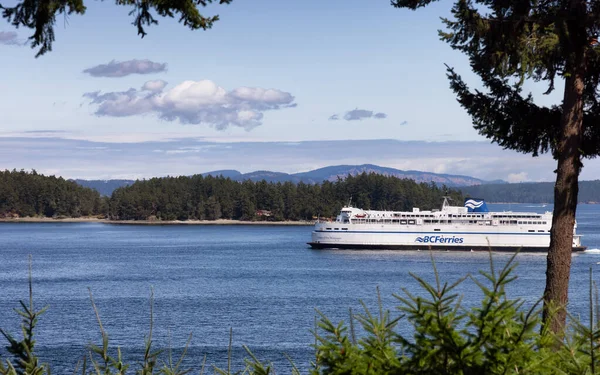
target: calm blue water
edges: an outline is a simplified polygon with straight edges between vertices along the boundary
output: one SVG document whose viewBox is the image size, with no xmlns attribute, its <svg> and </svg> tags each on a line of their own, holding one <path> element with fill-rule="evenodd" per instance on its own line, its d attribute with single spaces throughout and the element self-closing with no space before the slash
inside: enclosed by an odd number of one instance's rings
<svg viewBox="0 0 600 375">
<path fill-rule="evenodd" d="M 154 288 L 155 342 L 158 347 L 172 346 L 175 353 L 179 352 L 190 334 L 192 338 L 188 359 L 197 369 L 205 353 L 208 363 L 225 367 L 230 326 L 233 328 L 234 368 L 240 369 L 244 354 L 241 345 L 246 344 L 261 358 L 274 361 L 279 372 L 288 372 L 283 352 L 289 354 L 300 367 L 306 368 L 313 357 L 312 330 L 316 307 L 334 321 L 347 320 L 348 307 L 360 312 L 360 298 L 376 310 L 376 286 L 380 287 L 385 306 L 391 309 L 398 305 L 392 294 L 407 288 L 414 292 L 420 290 L 408 272 L 414 272 L 433 281 L 432 268 L 428 252 L 311 250 L 305 244 L 310 238 L 311 227 L 247 226 L 127 226 L 96 224 L 45 224 L 0 224 L 0 327 L 17 334 L 19 321 L 13 310 L 21 299 L 27 299 L 27 255 L 33 255 L 34 294 L 37 306 L 50 305 L 49 311 L 40 318 L 37 340 L 42 358 L 51 363 L 54 373 L 70 373 L 90 342 L 100 343 L 100 334 L 90 302 L 88 288 L 92 291 L 104 325 L 113 344 L 120 346 L 126 356 L 137 359 L 143 347 L 143 341 L 149 325 L 149 291 Z M 523 297 L 531 304 L 540 297 L 544 289 L 546 260 L 544 254 L 519 254 L 518 279 L 510 288 L 510 295 Z M 593 251 L 573 256 L 570 299 L 571 312 L 585 316 L 587 311 L 590 266 L 600 275 L 600 251 Z M 463 275 L 489 268 L 488 254 L 438 252 L 434 254 L 442 278 L 452 281 Z M 584 234 L 583 243 L 591 249 L 600 249 L 600 205 L 581 205 L 578 210 L 579 233 Z M 551 210 L 552 206 L 514 205 L 489 205 L 491 209 L 540 212 Z M 481 297 L 473 282 L 467 282 L 459 288 L 467 304 L 475 302 Z M 509 257 L 504 254 L 495 254 L 495 262 L 502 263 Z"/>
</svg>

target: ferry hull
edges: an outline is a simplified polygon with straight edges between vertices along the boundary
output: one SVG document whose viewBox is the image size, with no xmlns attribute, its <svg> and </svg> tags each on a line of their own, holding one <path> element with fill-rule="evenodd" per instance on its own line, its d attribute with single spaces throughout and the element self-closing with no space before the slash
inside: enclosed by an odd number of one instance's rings
<svg viewBox="0 0 600 375">
<path fill-rule="evenodd" d="M 518 250 L 522 252 L 547 252 L 550 244 L 550 234 L 547 228 L 538 232 L 530 232 L 525 228 L 511 228 L 507 226 L 502 228 L 490 226 L 471 226 L 468 231 L 458 226 L 443 230 L 434 226 L 423 225 L 410 227 L 406 226 L 374 225 L 363 224 L 317 223 L 309 244 L 312 248 L 321 249 L 331 248 L 350 249 L 436 250 L 449 251 L 480 251 L 485 250 L 514 252 Z M 573 251 L 582 251 L 586 248 L 576 241 L 572 245 Z"/>
<path fill-rule="evenodd" d="M 309 242 L 308 244 L 314 249 L 338 249 L 361 250 L 423 250 L 446 251 L 484 251 L 507 252 L 514 252 L 518 251 L 523 252 L 537 252 L 544 253 L 549 249 L 546 247 L 508 246 L 472 246 L 456 245 L 452 246 L 428 245 L 419 245 L 381 244 L 333 244 Z M 577 252 L 584 251 L 587 247 L 584 246 L 572 247 L 572 252 Z"/>
<path fill-rule="evenodd" d="M 342 208 L 335 221 L 331 220 L 316 222 L 309 244 L 312 248 L 321 249 L 333 248 L 344 249 L 376 249 L 466 251 L 547 252 L 550 245 L 552 213 L 518 212 L 489 212 L 484 201 L 473 198 L 465 199 L 465 206 L 449 206 L 448 197 L 444 197 L 444 202 L 441 210 L 422 211 L 418 208 L 408 211 L 387 211 L 363 210 L 349 205 Z M 576 223 L 573 229 L 572 251 L 582 251 L 587 248 L 581 245 L 581 236 L 576 234 Z"/>
</svg>

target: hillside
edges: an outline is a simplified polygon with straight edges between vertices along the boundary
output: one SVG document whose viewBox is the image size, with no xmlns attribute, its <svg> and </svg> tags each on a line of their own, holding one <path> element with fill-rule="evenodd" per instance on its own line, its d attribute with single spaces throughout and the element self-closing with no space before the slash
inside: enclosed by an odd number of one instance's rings
<svg viewBox="0 0 600 375">
<path fill-rule="evenodd" d="M 463 193 L 468 196 L 484 198 L 489 202 L 535 203 L 552 203 L 554 199 L 553 194 L 554 182 L 540 182 L 538 183 L 495 184 L 461 187 L 460 189 Z M 579 196 L 578 198 L 580 203 L 593 203 L 600 202 L 600 180 L 592 181 L 579 181 Z"/>
<path fill-rule="evenodd" d="M 439 208 L 443 195 L 449 195 L 457 201 L 462 201 L 462 195 L 458 190 L 441 188 L 435 185 L 415 182 L 411 180 L 380 175 L 363 173 L 334 183 L 326 181 L 319 184 L 254 182 L 247 180 L 243 182 L 234 181 L 228 178 L 196 175 L 192 176 L 154 178 L 137 182 L 130 186 L 116 190 L 109 200 L 109 217 L 115 220 L 214 220 L 222 219 L 235 220 L 306 221 L 319 217 L 334 218 L 350 196 L 354 205 L 366 209 L 410 210 L 413 206 L 425 209 Z"/>
<path fill-rule="evenodd" d="M 418 183 L 428 183 L 433 182 L 439 186 L 456 187 L 461 186 L 486 184 L 491 182 L 468 176 L 435 173 L 411 170 L 407 171 L 368 164 L 362 165 L 345 165 L 331 166 L 305 172 L 292 174 L 269 171 L 257 171 L 244 173 L 234 170 L 220 170 L 202 173 L 202 176 L 221 176 L 236 181 L 243 181 L 248 180 L 256 182 L 264 180 L 269 183 L 286 182 L 316 184 L 325 181 L 333 182 L 350 175 L 356 176 L 366 172 L 391 177 L 396 177 L 402 179 L 411 179 Z M 81 185 L 96 189 L 101 195 L 108 196 L 117 188 L 133 184 L 135 180 L 74 180 Z"/>
<path fill-rule="evenodd" d="M 335 181 L 339 178 L 343 178 L 349 175 L 355 176 L 364 173 L 372 173 L 404 179 L 411 179 L 418 183 L 425 182 L 425 183 L 434 182 L 439 186 L 445 185 L 450 187 L 486 184 L 486 181 L 468 176 L 445 174 L 441 174 L 412 170 L 408 171 L 368 164 L 362 165 L 342 165 L 326 167 L 302 173 L 298 173 L 290 175 L 299 178 L 302 182 L 309 183 L 318 183 L 322 181 Z"/>
<path fill-rule="evenodd" d="M 60 177 L 39 175 L 35 170 L 31 172 L 0 170 L 0 218 L 35 217 L 75 217 L 97 215 L 103 212 L 102 201 L 98 192 L 81 186 L 72 181 L 65 180 Z"/>
</svg>

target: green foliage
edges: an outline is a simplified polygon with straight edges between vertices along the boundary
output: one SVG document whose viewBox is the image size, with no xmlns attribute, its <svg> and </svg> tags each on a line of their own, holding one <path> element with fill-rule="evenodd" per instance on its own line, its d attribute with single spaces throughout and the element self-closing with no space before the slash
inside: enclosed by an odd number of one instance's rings
<svg viewBox="0 0 600 375">
<path fill-rule="evenodd" d="M 315 358 L 310 374 L 457 374 L 464 375 L 495 374 L 550 374 L 573 375 L 596 374 L 600 366 L 600 307 L 598 293 L 590 270 L 590 293 L 589 324 L 585 325 L 572 316 L 566 336 L 560 339 L 546 329 L 542 329 L 539 302 L 525 309 L 523 299 L 510 299 L 506 293 L 506 286 L 516 279 L 514 256 L 500 269 L 496 269 L 490 252 L 490 271 L 480 271 L 478 277 L 467 275 L 452 283 L 441 281 L 432 257 L 435 281 L 430 283 L 420 276 L 410 274 L 420 285 L 421 291 L 403 290 L 403 295 L 395 295 L 399 303 L 397 316 L 384 309 L 377 289 L 378 309 L 375 314 L 361 301 L 364 310 L 363 314 L 355 314 L 350 310 L 348 326 L 343 322 L 335 324 L 317 310 L 320 319 L 315 322 Z M 124 375 L 131 371 L 138 375 L 183 375 L 199 370 L 203 375 L 206 367 L 206 355 L 196 369 L 185 367 L 183 363 L 191 340 L 190 336 L 179 359 L 174 361 L 169 348 L 167 361 L 159 366 L 159 356 L 166 351 L 153 349 L 153 291 L 150 297 L 150 328 L 145 340 L 144 357 L 135 370 L 124 360 L 120 348 L 112 348 L 90 291 L 90 297 L 102 337 L 101 345 L 89 344 L 87 355 L 77 364 L 74 373 L 85 375 Z M 22 318 L 23 340 L 19 341 L 1 330 L 9 344 L 7 348 L 15 361 L 0 359 L 0 375 L 50 375 L 48 364 L 40 364 L 34 349 L 33 333 L 39 316 L 46 309 L 34 310 L 30 276 L 30 300 L 28 306 L 21 302 L 24 311 L 16 310 Z M 242 370 L 235 374 L 262 375 L 275 374 L 275 366 L 258 358 L 244 345 L 247 355 Z M 484 294 L 481 302 L 468 308 L 463 305 L 456 287 L 469 280 L 474 282 Z M 213 366 L 214 374 L 233 375 L 232 351 L 233 333 L 231 329 L 226 369 Z M 286 354 L 290 362 L 292 375 L 299 375 L 300 371 Z M 355 331 L 355 322 L 363 328 L 359 336 Z"/>
<path fill-rule="evenodd" d="M 14 363 L 8 360 L 4 361 L 0 358 L 0 375 L 42 375 L 46 374 L 50 375 L 50 369 L 48 365 L 39 363 L 39 359 L 34 353 L 35 342 L 34 337 L 34 330 L 37 324 L 39 316 L 47 310 L 47 306 L 39 310 L 34 309 L 31 268 L 31 258 L 30 256 L 29 267 L 29 304 L 27 305 L 22 301 L 19 302 L 23 310 L 15 309 L 15 311 L 22 319 L 21 327 L 23 339 L 18 341 L 10 334 L 0 328 L 0 332 L 8 342 L 7 350 L 13 357 L 15 361 Z"/>
<path fill-rule="evenodd" d="M 74 217 L 98 215 L 106 211 L 105 204 L 96 190 L 82 187 L 74 182 L 51 176 L 46 176 L 39 174 L 35 171 L 29 172 L 12 170 L 0 171 L 0 217 L 22 217 L 33 216 L 56 217 Z"/>
<path fill-rule="evenodd" d="M 581 94 L 584 102 L 583 117 L 583 133 L 581 149 L 584 157 L 595 157 L 600 151 L 598 144 L 600 133 L 597 125 L 600 114 L 597 87 L 600 80 L 600 45 L 595 41 L 600 25 L 600 2 L 596 0 L 588 1 L 555 0 L 551 1 L 523 0 L 518 1 L 456 0 L 451 11 L 452 17 L 442 19 L 446 29 L 439 32 L 440 38 L 454 49 L 463 52 L 469 59 L 471 70 L 480 77 L 486 91 L 471 90 L 453 68 L 448 67 L 448 76 L 452 90 L 456 93 L 458 100 L 471 116 L 475 127 L 481 134 L 504 147 L 535 155 L 549 151 L 557 154 L 562 133 L 561 118 L 564 108 L 559 105 L 544 107 L 536 104 L 532 95 L 525 95 L 522 90 L 525 80 L 544 81 L 549 85 L 546 93 L 553 92 L 555 80 L 579 75 L 582 80 L 583 90 Z M 392 0 L 394 7 L 414 9 L 428 5 L 433 0 Z"/>
<path fill-rule="evenodd" d="M 515 279 L 514 272 L 514 255 L 498 273 L 490 256 L 490 272 L 479 271 L 485 282 L 470 276 L 464 277 L 451 284 L 441 282 L 434 263 L 435 284 L 429 283 L 417 275 L 412 275 L 422 288 L 422 294 L 404 289 L 402 295 L 395 295 L 401 304 L 398 308 L 402 315 L 392 319 L 388 310 L 384 312 L 380 302 L 378 316 L 374 316 L 363 303 L 365 314 L 351 315 L 351 321 L 358 320 L 365 332 L 365 336 L 356 342 L 348 333 L 348 328 L 343 322 L 335 325 L 322 315 L 319 325 L 317 352 L 317 364 L 312 374 L 466 374 L 593 374 L 600 364 L 598 360 L 600 331 L 598 324 L 585 327 L 573 318 L 573 329 L 562 344 L 556 349 L 556 337 L 547 330 L 541 330 L 541 310 L 538 302 L 528 309 L 523 309 L 524 300 L 507 298 L 505 286 Z M 467 279 L 473 281 L 483 293 L 481 304 L 470 308 L 462 306 L 461 296 L 454 290 Z M 410 325 L 412 335 L 398 334 L 398 324 L 403 321 Z M 595 313 L 590 309 L 592 321 Z"/>
<path fill-rule="evenodd" d="M 2 10 L 2 17 L 16 28 L 23 27 L 33 30 L 33 34 L 29 38 L 32 48 L 39 48 L 36 58 L 52 50 L 52 45 L 55 40 L 54 27 L 57 15 L 85 14 L 86 8 L 83 0 L 19 0 L 16 5 L 7 7 L 0 4 L 0 10 Z M 229 4 L 232 0 L 147 0 L 143 1 L 127 0 L 115 0 L 115 5 L 130 7 L 129 15 L 134 17 L 132 24 L 136 26 L 139 35 L 143 38 L 147 33 L 145 28 L 159 23 L 154 15 L 173 18 L 177 17 L 180 23 L 192 30 L 202 29 L 207 30 L 220 18 L 216 16 L 205 17 L 198 11 L 198 6 L 204 7 L 211 3 Z"/>
<path fill-rule="evenodd" d="M 137 182 L 132 185 L 115 190 L 110 200 L 110 218 L 118 220 L 144 220 L 152 217 L 162 220 L 188 219 L 207 220 L 225 219 L 248 220 L 311 220 L 317 217 L 335 217 L 343 205 L 352 197 L 352 205 L 366 209 L 408 210 L 417 207 L 424 209 L 438 208 L 441 204 L 443 195 L 450 195 L 457 201 L 463 201 L 460 192 L 431 184 L 417 183 L 411 180 L 364 173 L 331 183 L 326 181 L 321 184 L 268 183 L 264 180 L 256 183 L 251 181 L 237 182 L 228 178 L 197 175 L 176 177 L 156 178 Z M 256 216 L 257 210 L 265 210 L 270 212 L 270 216 Z"/>
</svg>

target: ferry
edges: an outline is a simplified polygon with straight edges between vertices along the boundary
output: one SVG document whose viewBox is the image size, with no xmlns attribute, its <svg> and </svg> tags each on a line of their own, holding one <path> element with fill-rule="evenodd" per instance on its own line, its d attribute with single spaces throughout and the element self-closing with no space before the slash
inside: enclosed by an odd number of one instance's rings
<svg viewBox="0 0 600 375">
<path fill-rule="evenodd" d="M 317 220 L 309 244 L 313 248 L 319 249 L 334 248 L 346 249 L 447 250 L 461 250 L 472 251 L 483 250 L 502 251 L 547 252 L 550 242 L 550 231 L 552 223 L 552 212 L 541 214 L 530 212 L 490 212 L 485 201 L 481 199 L 466 198 L 463 206 L 452 206 L 449 202 L 450 198 L 445 196 L 440 210 L 422 211 L 418 208 L 413 208 L 411 212 L 365 210 L 353 207 L 349 204 L 342 208 L 335 221 Z M 575 224 L 572 251 L 582 251 L 587 248 L 581 245 L 581 236 L 576 234 L 577 223 Z"/>
</svg>

